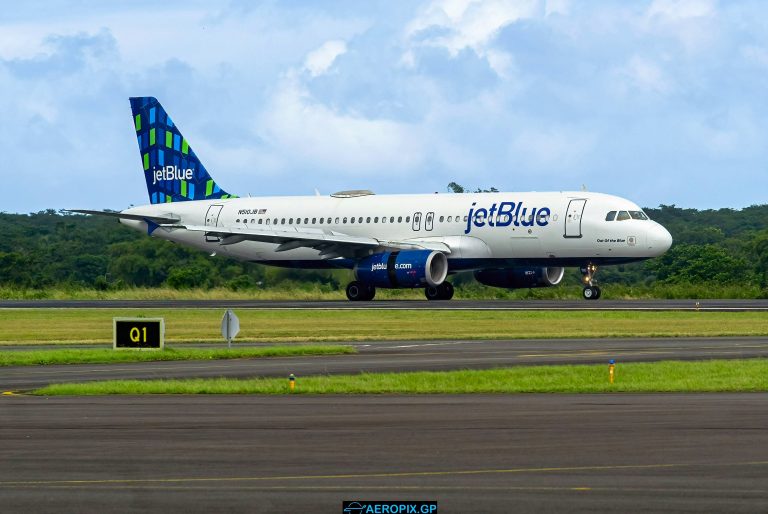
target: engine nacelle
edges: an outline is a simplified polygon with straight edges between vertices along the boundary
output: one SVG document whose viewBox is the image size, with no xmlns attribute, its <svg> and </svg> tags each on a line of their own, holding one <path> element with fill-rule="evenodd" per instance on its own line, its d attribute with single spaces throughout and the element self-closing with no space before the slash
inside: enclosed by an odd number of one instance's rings
<svg viewBox="0 0 768 514">
<path fill-rule="evenodd" d="M 474 271 L 474 276 L 477 281 L 488 286 L 512 289 L 521 288 L 529 288 L 548 287 L 556 285 L 560 283 L 564 274 L 564 267 L 553 267 L 527 268 L 517 267 L 515 268 L 491 269 Z"/>
<path fill-rule="evenodd" d="M 448 271 L 448 264 L 446 255 L 439 251 L 419 250 L 384 252 L 367 257 L 358 261 L 354 269 L 357 280 L 382 288 L 410 288 L 440 285 L 446 278 Z"/>
</svg>

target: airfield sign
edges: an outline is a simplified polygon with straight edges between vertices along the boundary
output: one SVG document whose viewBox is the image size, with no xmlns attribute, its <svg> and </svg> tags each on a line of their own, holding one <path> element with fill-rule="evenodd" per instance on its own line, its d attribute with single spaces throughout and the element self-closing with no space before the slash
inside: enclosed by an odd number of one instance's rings
<svg viewBox="0 0 768 514">
<path fill-rule="evenodd" d="M 113 318 L 113 349 L 163 349 L 164 345 L 164 318 Z"/>
</svg>

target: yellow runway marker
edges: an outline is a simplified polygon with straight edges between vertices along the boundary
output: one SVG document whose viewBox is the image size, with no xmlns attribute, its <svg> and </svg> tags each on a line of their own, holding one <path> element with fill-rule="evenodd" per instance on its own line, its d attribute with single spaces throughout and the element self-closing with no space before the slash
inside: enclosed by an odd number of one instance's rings
<svg viewBox="0 0 768 514">
<path fill-rule="evenodd" d="M 473 475 L 538 473 L 592 471 L 664 469 L 677 468 L 756 466 L 768 465 L 768 461 L 716 463 L 682 463 L 598 466 L 554 467 L 442 471 L 400 472 L 382 473 L 323 475 L 308 475 L 252 477 L 186 477 L 143 479 L 111 479 L 89 480 L 39 480 L 17 481 L 0 481 L 0 487 L 7 486 L 22 486 L 41 485 L 56 486 L 79 485 L 150 484 L 192 483 L 209 482 L 215 483 L 238 482 L 248 482 L 292 480 L 322 480 L 347 479 L 427 477 L 434 476 L 462 476 Z"/>
</svg>

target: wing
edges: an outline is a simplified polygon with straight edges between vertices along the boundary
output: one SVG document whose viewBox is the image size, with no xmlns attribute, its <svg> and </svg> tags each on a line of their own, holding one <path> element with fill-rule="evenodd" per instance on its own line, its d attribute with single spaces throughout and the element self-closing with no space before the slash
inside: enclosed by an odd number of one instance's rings
<svg viewBox="0 0 768 514">
<path fill-rule="evenodd" d="M 173 215 L 159 216 L 148 215 L 128 214 L 120 212 L 112 211 L 84 210 L 80 209 L 72 209 L 65 212 L 103 216 L 138 221 L 150 221 L 158 225 L 178 223 L 179 218 Z"/>
<path fill-rule="evenodd" d="M 196 232 L 202 232 L 209 236 L 220 237 L 220 245 L 230 245 L 245 241 L 253 241 L 277 244 L 276 253 L 299 248 L 312 248 L 318 250 L 322 258 L 327 259 L 339 257 L 357 258 L 380 251 L 416 249 L 440 251 L 449 254 L 451 249 L 443 243 L 432 241 L 387 241 L 369 237 L 353 236 L 333 231 L 304 227 L 288 227 L 272 230 L 175 224 L 165 224 L 162 228 L 181 229 Z"/>
</svg>

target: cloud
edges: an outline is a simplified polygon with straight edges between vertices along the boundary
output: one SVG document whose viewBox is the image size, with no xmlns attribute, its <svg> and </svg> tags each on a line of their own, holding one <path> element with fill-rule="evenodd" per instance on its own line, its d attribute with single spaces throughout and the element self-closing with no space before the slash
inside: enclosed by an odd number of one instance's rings
<svg viewBox="0 0 768 514">
<path fill-rule="evenodd" d="M 618 73 L 624 76 L 628 84 L 631 88 L 663 94 L 669 93 L 673 88 L 671 80 L 667 77 L 659 64 L 649 59 L 638 56 L 632 56 L 629 61 Z"/>
<path fill-rule="evenodd" d="M 406 29 L 406 36 L 417 46 L 432 46 L 444 48 L 454 57 L 466 49 L 470 49 L 481 57 L 488 58 L 490 66 L 500 75 L 505 75 L 510 70 L 510 57 L 498 48 L 489 52 L 489 44 L 502 28 L 519 20 L 533 17 L 539 11 L 538 0 L 434 0 L 413 20 L 409 24 Z M 412 62 L 412 56 L 407 53 L 404 58 L 406 63 Z"/>
<path fill-rule="evenodd" d="M 355 176 L 377 172 L 386 172 L 390 177 L 407 174 L 419 165 L 423 159 L 421 140 L 418 127 L 385 119 L 373 119 L 351 114 L 343 114 L 313 98 L 295 73 L 289 73 L 281 82 L 260 121 L 257 131 L 272 147 L 282 153 L 292 166 L 310 167 L 315 170 Z"/>
<path fill-rule="evenodd" d="M 310 52 L 307 56 L 304 63 L 304 68 L 314 77 L 327 73 L 336 59 L 347 51 L 347 47 L 345 42 L 340 40 L 333 40 L 326 42 L 318 48 Z"/>
</svg>

